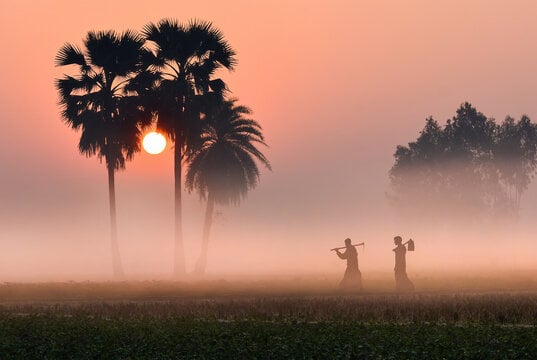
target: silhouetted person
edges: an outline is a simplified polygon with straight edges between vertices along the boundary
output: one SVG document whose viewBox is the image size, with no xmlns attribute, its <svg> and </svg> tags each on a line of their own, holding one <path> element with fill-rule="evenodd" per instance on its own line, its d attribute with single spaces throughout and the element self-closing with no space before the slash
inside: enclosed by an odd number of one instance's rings
<svg viewBox="0 0 537 360">
<path fill-rule="evenodd" d="M 358 267 L 358 256 L 357 251 L 355 247 L 351 245 L 351 239 L 345 239 L 345 244 L 346 248 L 344 253 L 341 253 L 339 249 L 335 249 L 339 258 L 347 260 L 347 267 L 342 280 L 339 285 L 341 289 L 348 290 L 362 290 L 361 278 L 361 274 Z"/>
<path fill-rule="evenodd" d="M 414 291 L 414 285 L 409 279 L 406 272 L 406 253 L 407 249 L 402 243 L 402 239 L 399 235 L 394 238 L 394 243 L 396 246 L 393 250 L 395 253 L 395 265 L 394 272 L 395 270 L 396 291 Z"/>
</svg>

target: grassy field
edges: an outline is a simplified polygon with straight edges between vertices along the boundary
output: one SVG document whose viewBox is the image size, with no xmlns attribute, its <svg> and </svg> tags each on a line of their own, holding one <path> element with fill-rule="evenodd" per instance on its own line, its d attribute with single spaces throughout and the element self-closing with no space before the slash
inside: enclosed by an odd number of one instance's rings
<svg viewBox="0 0 537 360">
<path fill-rule="evenodd" d="M 134 282 L 10 284 L 0 285 L 0 358 L 143 359 L 277 359 L 281 358 L 308 359 L 537 359 L 537 290 L 529 278 L 516 284 L 482 280 L 479 287 L 472 289 L 473 278 L 469 283 L 446 280 L 444 288 L 429 287 L 412 294 L 393 294 L 379 282 L 377 290 L 359 294 L 348 294 L 335 291 L 332 280 L 282 280 L 242 281 Z"/>
</svg>

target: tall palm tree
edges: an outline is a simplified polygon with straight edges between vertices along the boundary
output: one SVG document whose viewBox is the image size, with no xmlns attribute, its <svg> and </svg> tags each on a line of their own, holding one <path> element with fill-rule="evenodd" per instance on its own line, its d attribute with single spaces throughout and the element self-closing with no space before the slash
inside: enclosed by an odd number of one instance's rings
<svg viewBox="0 0 537 360">
<path fill-rule="evenodd" d="M 222 33 L 209 22 L 192 21 L 187 24 L 180 24 L 174 20 L 165 19 L 156 24 L 150 23 L 144 27 L 143 34 L 148 42 L 149 55 L 144 59 L 148 70 L 159 77 L 155 94 L 157 101 L 157 128 L 167 133 L 174 142 L 175 240 L 174 263 L 174 275 L 179 276 L 185 273 L 184 251 L 182 233 L 181 185 L 182 181 L 182 163 L 192 144 L 198 140 L 201 129 L 201 106 L 203 98 L 209 96 L 222 96 L 226 86 L 223 81 L 215 78 L 215 73 L 222 68 L 232 70 L 236 62 L 234 51 L 224 39 Z"/>
<path fill-rule="evenodd" d="M 271 170 L 271 166 L 268 160 L 257 148 L 256 144 L 266 145 L 261 130 L 261 126 L 254 120 L 246 118 L 251 114 L 251 110 L 244 106 L 236 105 L 236 98 L 224 101 L 216 111 L 207 114 L 204 120 L 204 129 L 201 140 L 201 146 L 189 156 L 189 164 L 186 176 L 186 186 L 189 191 L 197 190 L 201 197 L 207 201 L 203 231 L 201 253 L 195 268 L 195 273 L 204 274 L 206 266 L 209 236 L 215 204 L 225 205 L 234 204 L 238 205 L 241 200 L 246 197 L 248 191 L 256 186 L 260 176 L 260 172 L 256 160 Z"/>
<path fill-rule="evenodd" d="M 57 66 L 76 66 L 77 70 L 75 76 L 65 75 L 56 81 L 56 87 L 59 93 L 62 110 L 61 114 L 67 125 L 76 130 L 82 130 L 78 146 L 81 153 L 89 157 L 96 154 L 100 160 L 105 159 L 108 176 L 111 231 L 111 245 L 113 272 L 116 277 L 123 277 L 123 270 L 117 240 L 116 208 L 114 175 L 116 171 L 125 168 L 125 161 L 131 159 L 140 148 L 141 127 L 151 123 L 151 114 L 141 106 L 136 92 L 127 91 L 127 85 L 134 74 L 140 70 L 144 41 L 142 37 L 130 31 L 119 34 L 113 31 L 99 32 L 89 31 L 83 42 L 84 46 L 82 50 L 74 45 L 67 43 L 61 47 L 55 58 Z"/>
</svg>

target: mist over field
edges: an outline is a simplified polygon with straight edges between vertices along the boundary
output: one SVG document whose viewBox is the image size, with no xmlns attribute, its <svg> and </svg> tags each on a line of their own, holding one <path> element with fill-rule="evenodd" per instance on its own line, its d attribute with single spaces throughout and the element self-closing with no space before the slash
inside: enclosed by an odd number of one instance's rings
<svg viewBox="0 0 537 360">
<path fill-rule="evenodd" d="M 280 168 L 276 160 L 273 172 L 263 171 L 260 185 L 239 206 L 217 207 L 210 243 L 207 273 L 209 279 L 265 279 L 272 276 L 289 279 L 295 277 L 332 278 L 335 286 L 346 265 L 328 249 L 342 245 L 347 236 L 355 243 L 365 241 L 365 249 L 359 248 L 359 262 L 365 284 L 381 277 L 391 278 L 393 274 L 393 237 L 400 234 L 406 242 L 410 237 L 416 241 L 416 251 L 407 253 L 407 269 L 410 277 L 502 277 L 513 272 L 534 273 L 536 248 L 533 220 L 536 186 L 532 183 L 522 197 L 518 216 L 508 218 L 479 213 L 469 206 L 454 206 L 449 194 L 435 199 L 437 204 L 422 196 L 418 188 L 403 211 L 393 204 L 393 190 L 387 178 L 392 161 L 374 178 L 365 164 L 360 176 L 348 179 L 348 167 L 326 161 L 319 177 L 331 185 L 323 188 L 311 187 L 304 177 L 313 176 L 308 170 Z M 71 161 L 84 164 L 80 172 L 51 173 L 40 163 L 27 169 L 30 179 L 44 177 L 57 184 L 49 189 L 37 181 L 20 193 L 3 187 L 8 206 L 3 208 L 1 234 L 3 250 L 0 255 L 1 281 L 57 281 L 112 280 L 106 181 L 102 166 L 94 159 L 84 159 L 73 152 Z M 163 155 L 155 156 L 141 153 L 117 177 L 119 247 L 128 280 L 170 279 L 173 260 L 173 221 L 172 150 L 168 148 Z M 184 192 L 184 231 L 187 272 L 191 272 L 200 250 L 204 205 L 196 195 Z M 427 211 L 419 210 L 419 203 L 428 205 Z"/>
<path fill-rule="evenodd" d="M 333 219 L 310 208 L 306 214 L 281 204 L 265 203 L 253 192 L 240 208 L 220 208 L 212 230 L 207 271 L 209 278 L 233 278 L 238 276 L 253 279 L 275 275 L 289 278 L 295 276 L 339 276 L 345 271 L 345 262 L 337 258 L 330 248 L 343 245 L 343 240 L 350 236 L 355 243 L 362 241 L 366 243 L 365 249 L 359 248 L 359 264 L 365 282 L 381 273 L 391 277 L 393 273 L 393 236 L 401 235 L 405 241 L 412 237 L 416 243 L 416 251 L 407 253 L 407 265 L 409 276 L 489 275 L 494 278 L 510 271 L 535 271 L 535 254 L 537 250 L 531 219 L 522 213 L 519 220 L 500 221 L 492 218 L 471 221 L 476 215 L 461 208 L 456 214 L 458 222 L 437 224 L 425 218 L 401 217 L 380 193 L 378 201 L 384 204 L 384 211 L 375 210 L 374 203 L 370 212 L 356 210 L 358 221 L 351 219 Z M 83 198 L 78 212 L 65 212 L 59 209 L 40 214 L 34 214 L 32 219 L 17 217 L 5 222 L 2 227 L 3 250 L 0 256 L 0 269 L 2 281 L 29 281 L 102 280 L 111 279 L 108 214 L 106 208 L 106 192 L 99 190 Z M 172 188 L 152 187 L 147 184 L 127 184 L 127 172 L 120 177 L 118 203 L 119 244 L 127 278 L 132 280 L 169 279 L 173 262 L 173 211 L 171 202 Z M 192 268 L 200 250 L 203 208 L 194 195 L 184 201 L 185 223 L 185 244 L 188 273 Z M 257 219 L 251 212 L 263 207 L 281 207 L 281 216 Z M 122 195 L 128 190 L 139 194 L 128 198 Z M 323 204 L 311 202 L 311 206 L 318 206 L 321 213 Z"/>
</svg>

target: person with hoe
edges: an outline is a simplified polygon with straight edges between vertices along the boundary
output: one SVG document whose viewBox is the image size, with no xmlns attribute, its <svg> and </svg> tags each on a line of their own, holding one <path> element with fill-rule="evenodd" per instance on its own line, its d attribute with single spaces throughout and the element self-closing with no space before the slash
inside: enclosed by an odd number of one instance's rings
<svg viewBox="0 0 537 360">
<path fill-rule="evenodd" d="M 409 251 L 414 251 L 414 243 L 412 239 L 407 242 L 403 245 L 401 236 L 394 236 L 394 243 L 396 246 L 393 250 L 395 253 L 395 267 L 394 269 L 395 273 L 396 291 L 401 292 L 409 292 L 414 290 L 414 285 L 409 279 L 406 272 L 406 254 L 407 250 L 405 244 L 408 244 Z"/>
<path fill-rule="evenodd" d="M 345 290 L 362 291 L 361 273 L 358 266 L 358 255 L 355 246 L 364 245 L 364 242 L 356 245 L 351 244 L 351 239 L 347 238 L 345 241 L 345 247 L 330 249 L 333 251 L 335 250 L 339 258 L 343 259 L 347 261 L 347 266 L 345 271 L 344 276 L 339 285 L 340 289 Z M 345 252 L 341 253 L 339 249 L 345 249 Z"/>
</svg>

